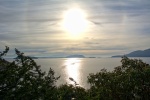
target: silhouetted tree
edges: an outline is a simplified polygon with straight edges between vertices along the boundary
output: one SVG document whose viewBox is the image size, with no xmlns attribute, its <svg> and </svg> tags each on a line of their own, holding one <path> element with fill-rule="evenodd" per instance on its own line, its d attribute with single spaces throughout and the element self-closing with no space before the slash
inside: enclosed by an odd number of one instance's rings
<svg viewBox="0 0 150 100">
<path fill-rule="evenodd" d="M 54 75 L 54 71 L 50 68 L 50 69 L 47 75 L 46 73 L 41 71 L 40 66 L 37 65 L 33 59 L 27 56 L 26 56 L 21 52 L 16 49 L 15 49 L 17 57 L 16 58 L 13 62 L 9 62 L 4 59 L 3 58 L 4 54 L 5 56 L 9 49 L 10 48 L 6 47 L 5 51 L 1 52 L 0 55 L 0 99 L 11 100 L 38 100 L 36 99 L 49 100 L 47 99 L 55 100 L 57 99 L 55 82 L 57 81 L 59 77 L 55 77 Z"/>
<path fill-rule="evenodd" d="M 88 82 L 91 86 L 91 88 L 89 90 L 89 95 L 92 100 L 100 100 L 98 99 L 107 100 L 129 100 L 133 99 L 138 100 L 148 100 L 150 97 L 150 65 L 145 63 L 140 60 L 134 59 L 130 59 L 126 57 L 123 57 L 121 61 L 123 66 L 115 67 L 114 71 L 110 72 L 109 72 L 105 69 L 103 69 L 99 72 L 95 74 L 90 74 L 88 77 Z"/>
<path fill-rule="evenodd" d="M 64 84 L 65 85 L 62 85 L 58 87 L 58 91 L 59 99 L 62 100 L 88 100 L 88 98 L 87 93 L 85 89 L 79 86 L 76 86 Z"/>
</svg>

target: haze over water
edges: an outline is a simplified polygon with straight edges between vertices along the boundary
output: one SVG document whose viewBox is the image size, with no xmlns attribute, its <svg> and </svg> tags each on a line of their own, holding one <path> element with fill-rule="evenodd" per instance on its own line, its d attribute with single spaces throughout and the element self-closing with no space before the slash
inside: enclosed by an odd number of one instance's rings
<svg viewBox="0 0 150 100">
<path fill-rule="evenodd" d="M 51 58 L 53 59 L 36 59 L 36 62 L 41 65 L 41 68 L 42 70 L 47 72 L 48 71 L 50 67 L 55 71 L 56 76 L 60 76 L 62 77 L 58 80 L 57 85 L 68 83 L 70 84 L 74 84 L 74 82 L 70 81 L 69 78 L 73 78 L 79 85 L 85 88 L 87 88 L 90 86 L 87 83 L 87 77 L 89 74 L 90 73 L 94 73 L 98 72 L 102 69 L 104 68 L 108 70 L 108 71 L 112 71 L 114 67 L 121 65 L 121 61 L 120 63 L 121 58 L 53 58 L 55 59 Z M 141 59 L 145 62 L 150 64 L 150 58 L 139 58 Z"/>
</svg>

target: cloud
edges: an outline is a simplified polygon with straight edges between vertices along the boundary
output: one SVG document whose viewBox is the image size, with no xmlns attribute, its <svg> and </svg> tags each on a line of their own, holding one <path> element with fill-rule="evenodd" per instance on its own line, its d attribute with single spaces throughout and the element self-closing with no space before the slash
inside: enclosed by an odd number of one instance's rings
<svg viewBox="0 0 150 100">
<path fill-rule="evenodd" d="M 29 1 L 30 0 L 25 1 L 15 0 L 12 1 L 8 0 L 0 0 L 0 46 L 2 49 L 5 44 L 13 48 L 17 48 L 32 55 L 35 50 L 35 55 L 46 56 L 50 55 L 57 56 L 62 55 L 64 56 L 68 54 L 75 53 L 94 55 L 113 55 L 119 53 L 126 52 L 138 49 L 143 49 L 149 48 L 150 24 L 149 16 L 150 16 L 150 0 L 125 0 L 127 1 L 119 0 L 113 0 L 115 1 L 109 0 L 74 0 L 70 1 L 66 0 L 38 0 L 40 1 L 35 0 Z M 88 31 L 81 36 L 79 40 L 72 40 L 63 30 L 60 24 L 63 18 L 63 13 L 70 7 L 74 6 L 78 6 L 84 10 L 87 14 L 87 19 L 89 23 Z"/>
</svg>

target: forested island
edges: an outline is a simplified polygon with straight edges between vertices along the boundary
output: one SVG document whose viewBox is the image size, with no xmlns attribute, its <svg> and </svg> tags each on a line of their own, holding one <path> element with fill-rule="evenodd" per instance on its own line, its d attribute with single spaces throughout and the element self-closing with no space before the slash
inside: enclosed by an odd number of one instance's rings
<svg viewBox="0 0 150 100">
<path fill-rule="evenodd" d="M 74 82 L 74 85 L 68 84 L 63 84 L 59 86 L 55 86 L 58 79 L 59 81 L 60 76 L 55 76 L 55 74 L 54 70 L 50 68 L 49 72 L 47 73 L 43 72 L 40 68 L 32 58 L 24 55 L 25 54 L 16 49 L 15 50 L 17 56 L 15 60 L 11 62 L 10 62 L 4 59 L 4 57 L 7 53 L 9 51 L 9 47 L 5 47 L 7 48 L 2 52 L 0 52 L 0 100 L 55 100 L 148 100 L 150 97 L 150 65 L 143 62 L 143 61 L 136 59 L 128 59 L 130 58 L 124 56 L 121 61 L 122 65 L 117 67 L 116 66 L 112 72 L 106 70 L 108 69 L 103 69 L 95 74 L 89 74 L 87 82 L 90 84 L 90 88 L 86 89 L 77 84 L 73 78 L 68 78 L 71 79 L 69 80 Z"/>
</svg>

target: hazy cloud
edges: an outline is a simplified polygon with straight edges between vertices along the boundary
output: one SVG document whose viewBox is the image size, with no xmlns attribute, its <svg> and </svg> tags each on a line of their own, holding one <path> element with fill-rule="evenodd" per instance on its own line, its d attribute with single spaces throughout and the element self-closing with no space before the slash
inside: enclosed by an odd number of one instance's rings
<svg viewBox="0 0 150 100">
<path fill-rule="evenodd" d="M 4 45 L 8 45 L 12 48 L 17 48 L 29 54 L 42 56 L 64 56 L 68 54 L 75 53 L 90 55 L 105 56 L 109 56 L 114 55 L 120 53 L 124 53 L 132 51 L 132 50 L 149 48 L 150 36 L 150 22 L 149 18 L 150 14 L 150 1 L 148 0 L 104 0 L 53 0 L 12 0 L 14 1 L 8 0 L 0 0 L 0 48 L 4 48 Z M 87 13 L 87 19 L 89 24 L 88 31 L 86 32 L 80 37 L 81 39 L 74 40 L 69 37 L 66 32 L 62 29 L 61 24 L 62 19 L 63 21 L 63 13 L 68 9 L 77 5 Z"/>
</svg>

